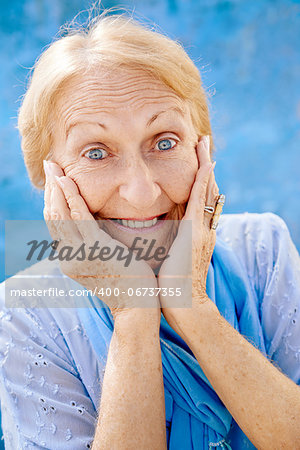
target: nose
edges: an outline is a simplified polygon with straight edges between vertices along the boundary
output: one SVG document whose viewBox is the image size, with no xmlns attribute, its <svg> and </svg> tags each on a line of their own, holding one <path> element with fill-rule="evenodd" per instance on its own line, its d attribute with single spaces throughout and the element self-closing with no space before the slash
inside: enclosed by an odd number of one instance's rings
<svg viewBox="0 0 300 450">
<path fill-rule="evenodd" d="M 119 193 L 120 197 L 128 202 L 133 207 L 140 211 L 144 210 L 152 206 L 161 194 L 161 189 L 155 179 L 155 174 L 150 169 L 144 161 L 141 159 L 133 161 L 125 165 L 128 166 L 122 171 L 123 173 L 122 179 L 119 188 Z"/>
</svg>

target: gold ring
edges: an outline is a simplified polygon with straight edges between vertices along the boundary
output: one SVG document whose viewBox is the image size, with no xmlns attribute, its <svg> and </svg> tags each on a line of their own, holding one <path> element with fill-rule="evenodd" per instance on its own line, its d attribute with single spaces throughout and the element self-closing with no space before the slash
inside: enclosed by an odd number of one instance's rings
<svg viewBox="0 0 300 450">
<path fill-rule="evenodd" d="M 225 201 L 225 196 L 224 194 L 220 194 L 217 199 L 214 213 L 212 217 L 210 225 L 210 229 L 216 230 L 219 220 Z"/>
</svg>

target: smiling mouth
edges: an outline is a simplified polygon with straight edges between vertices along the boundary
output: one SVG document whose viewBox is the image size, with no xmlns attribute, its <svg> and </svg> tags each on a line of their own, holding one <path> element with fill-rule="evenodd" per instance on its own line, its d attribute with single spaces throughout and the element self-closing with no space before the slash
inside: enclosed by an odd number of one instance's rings
<svg viewBox="0 0 300 450">
<path fill-rule="evenodd" d="M 165 219 L 167 215 L 167 213 L 165 213 L 158 216 L 155 216 L 151 218 L 145 219 L 139 219 L 139 220 L 131 218 L 127 219 L 112 218 L 109 220 L 111 220 L 125 227 L 135 229 L 148 228 L 152 227 L 157 224 L 157 222 Z"/>
</svg>

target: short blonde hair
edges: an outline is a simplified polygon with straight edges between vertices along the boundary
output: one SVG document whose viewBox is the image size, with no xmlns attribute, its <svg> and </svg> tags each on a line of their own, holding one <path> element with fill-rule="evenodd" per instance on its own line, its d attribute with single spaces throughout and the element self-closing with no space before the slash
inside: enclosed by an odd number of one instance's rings
<svg viewBox="0 0 300 450">
<path fill-rule="evenodd" d="M 22 139 L 22 148 L 25 162 L 31 182 L 38 188 L 43 188 L 45 182 L 42 161 L 51 157 L 52 135 L 50 119 L 55 108 L 56 101 L 66 82 L 79 75 L 83 75 L 96 68 L 103 68 L 109 70 L 119 67 L 142 69 L 175 91 L 178 96 L 189 103 L 193 124 L 198 135 L 211 135 L 211 130 L 206 96 L 198 69 L 186 53 L 180 44 L 158 32 L 153 30 L 130 17 L 123 14 L 109 16 L 104 13 L 88 25 L 77 29 L 70 29 L 67 35 L 56 40 L 42 54 L 35 65 L 28 88 L 19 111 L 18 126 Z"/>
</svg>

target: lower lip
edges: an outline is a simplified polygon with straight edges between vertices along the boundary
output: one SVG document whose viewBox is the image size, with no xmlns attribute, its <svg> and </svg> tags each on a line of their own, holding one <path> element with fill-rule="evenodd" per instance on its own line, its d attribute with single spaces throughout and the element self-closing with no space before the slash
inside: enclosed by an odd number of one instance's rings
<svg viewBox="0 0 300 450">
<path fill-rule="evenodd" d="M 110 222 L 119 229 L 130 233 L 146 233 L 151 231 L 151 232 L 155 231 L 159 229 L 163 226 L 165 219 L 165 218 L 158 220 L 156 224 L 150 227 L 134 228 L 127 227 L 118 223 L 118 222 L 108 219 L 109 221 Z"/>
</svg>

